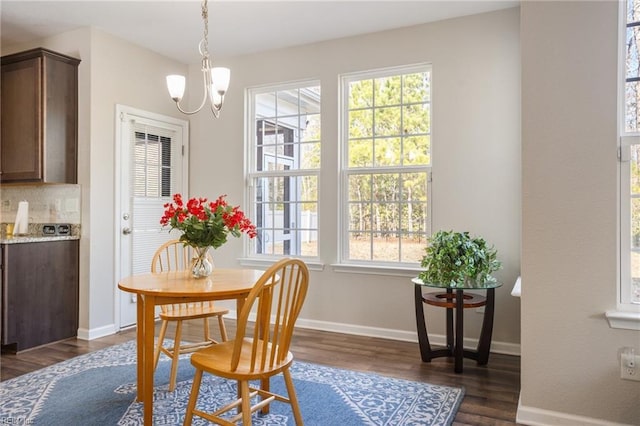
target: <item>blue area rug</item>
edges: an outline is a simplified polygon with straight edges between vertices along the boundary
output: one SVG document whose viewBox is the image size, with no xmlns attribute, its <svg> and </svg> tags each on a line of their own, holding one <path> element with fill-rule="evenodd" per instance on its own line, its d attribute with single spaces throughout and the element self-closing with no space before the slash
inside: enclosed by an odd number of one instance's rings
<svg viewBox="0 0 640 426">
<path fill-rule="evenodd" d="M 88 354 L 0 383 L 0 423 L 52 426 L 97 425 L 142 425 L 143 405 L 135 402 L 136 388 L 136 343 L 132 341 Z M 415 382 L 294 361 L 291 368 L 304 422 L 309 426 L 387 425 L 451 425 L 464 393 L 462 389 Z M 188 359 L 181 360 L 178 375 L 178 383 L 174 392 L 168 392 L 169 360 L 165 357 L 160 363 L 155 375 L 154 410 L 154 425 L 182 425 L 194 371 Z M 235 398 L 237 394 L 235 383 L 205 373 L 197 407 L 218 407 Z M 273 402 L 268 416 L 254 415 L 254 425 L 294 425 L 289 404 Z M 280 376 L 272 379 L 272 390 L 284 393 L 284 383 Z M 194 417 L 194 425 L 210 424 L 200 418 Z"/>
</svg>

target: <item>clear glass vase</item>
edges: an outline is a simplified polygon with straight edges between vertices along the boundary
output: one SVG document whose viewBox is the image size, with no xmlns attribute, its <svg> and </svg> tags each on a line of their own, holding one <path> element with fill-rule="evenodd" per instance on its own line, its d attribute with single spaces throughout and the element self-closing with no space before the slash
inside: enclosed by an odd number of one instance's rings
<svg viewBox="0 0 640 426">
<path fill-rule="evenodd" d="M 192 262 L 192 266 L 191 270 L 193 278 L 199 278 L 208 277 L 213 272 L 214 266 L 210 260 L 207 254 L 210 247 L 193 247 L 194 252 L 194 256 Z"/>
</svg>

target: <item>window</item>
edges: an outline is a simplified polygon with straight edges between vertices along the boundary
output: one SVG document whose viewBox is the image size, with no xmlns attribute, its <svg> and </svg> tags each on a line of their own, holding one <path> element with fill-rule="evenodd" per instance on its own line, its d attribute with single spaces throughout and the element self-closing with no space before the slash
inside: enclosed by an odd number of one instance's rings
<svg viewBox="0 0 640 426">
<path fill-rule="evenodd" d="M 341 137 L 342 153 L 341 178 L 342 183 L 341 258 L 343 263 L 388 264 L 414 264 L 422 260 L 426 239 L 430 233 L 430 201 L 429 197 L 431 162 L 431 75 L 429 66 L 420 66 L 390 69 L 342 76 L 342 120 Z"/>
<path fill-rule="evenodd" d="M 133 148 L 133 195 L 136 197 L 169 197 L 171 194 L 171 174 L 172 140 L 171 136 L 168 132 L 161 129 L 148 129 L 146 125 L 137 124 L 135 132 L 135 140 Z M 173 151 L 177 147 L 173 144 Z"/>
<path fill-rule="evenodd" d="M 626 3 L 624 49 L 624 76 L 623 101 L 621 122 L 620 171 L 620 193 L 621 269 L 621 279 L 618 304 L 629 306 L 640 303 L 640 61 L 639 49 L 640 37 L 640 0 L 628 0 Z"/>
<path fill-rule="evenodd" d="M 284 255 L 318 257 L 318 189 L 320 169 L 320 152 L 321 142 L 320 85 L 316 82 L 302 84 L 286 85 L 249 90 L 249 147 L 249 174 L 251 216 L 256 224 L 258 235 L 251 243 L 250 256 L 270 255 Z"/>
</svg>

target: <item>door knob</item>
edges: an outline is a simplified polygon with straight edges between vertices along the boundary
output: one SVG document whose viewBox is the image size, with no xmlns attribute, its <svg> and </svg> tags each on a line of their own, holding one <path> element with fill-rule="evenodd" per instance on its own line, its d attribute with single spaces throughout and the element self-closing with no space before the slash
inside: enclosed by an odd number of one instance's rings
<svg viewBox="0 0 640 426">
<path fill-rule="evenodd" d="M 128 227 L 126 227 L 122 229 L 122 233 L 125 235 L 131 234 L 132 230 Z"/>
</svg>

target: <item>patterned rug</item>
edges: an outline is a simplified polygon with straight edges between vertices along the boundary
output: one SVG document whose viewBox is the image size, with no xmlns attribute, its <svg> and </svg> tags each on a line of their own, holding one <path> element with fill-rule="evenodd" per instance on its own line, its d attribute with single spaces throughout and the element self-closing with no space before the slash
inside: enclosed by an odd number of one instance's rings
<svg viewBox="0 0 640 426">
<path fill-rule="evenodd" d="M 86 425 L 142 425 L 143 405 L 135 402 L 136 386 L 136 359 L 135 342 L 131 341 L 88 354 L 0 383 L 0 424 L 61 426 Z M 312 426 L 384 425 L 448 425 L 452 423 L 464 393 L 462 389 L 415 382 L 294 361 L 291 369 L 305 425 Z M 178 383 L 174 392 L 168 392 L 169 359 L 163 358 L 155 374 L 154 411 L 154 425 L 182 425 L 190 390 L 193 369 L 188 359 L 181 360 L 178 375 Z M 205 373 L 197 407 L 218 407 L 237 396 L 235 383 Z M 294 425 L 289 404 L 273 402 L 268 416 L 254 415 L 254 425 Z M 284 384 L 280 376 L 272 379 L 272 390 L 284 392 Z M 194 425 L 209 424 L 202 419 L 194 417 Z"/>
</svg>

